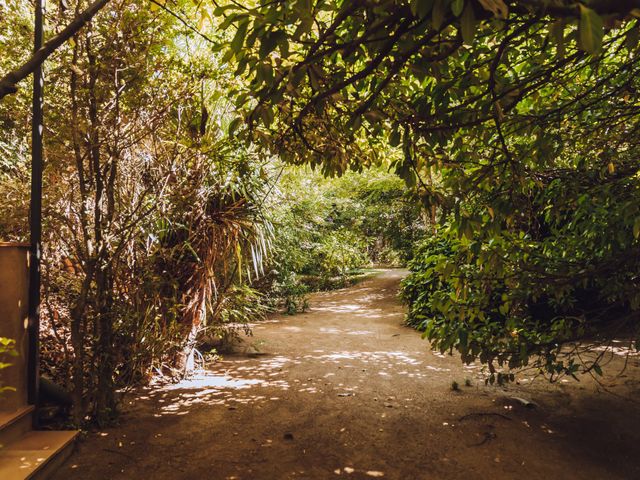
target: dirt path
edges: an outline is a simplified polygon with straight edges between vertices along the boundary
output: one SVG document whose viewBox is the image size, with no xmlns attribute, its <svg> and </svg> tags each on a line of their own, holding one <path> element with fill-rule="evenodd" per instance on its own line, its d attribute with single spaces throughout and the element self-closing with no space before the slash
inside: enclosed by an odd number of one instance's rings
<svg viewBox="0 0 640 480">
<path fill-rule="evenodd" d="M 207 374 L 171 387 L 151 389 L 130 403 L 119 427 L 87 435 L 74 456 L 58 471 L 57 480 L 90 479 L 228 479 L 405 479 L 640 479 L 640 405 L 599 391 L 594 383 L 569 383 L 550 386 L 538 381 L 504 389 L 483 386 L 477 367 L 462 368 L 458 358 L 433 354 L 419 334 L 401 325 L 403 312 L 395 296 L 402 271 L 388 270 L 356 287 L 313 296 L 311 313 L 291 317 L 279 316 L 257 326 L 245 353 L 226 357 Z M 640 357 L 632 357 L 627 376 L 615 379 L 614 392 L 639 400 L 638 368 Z M 509 399 L 512 395 L 534 400 L 538 406 L 530 410 Z M 453 379 L 461 385 L 459 393 L 450 389 Z M 472 380 L 472 387 L 463 386 L 466 378 Z"/>
</svg>

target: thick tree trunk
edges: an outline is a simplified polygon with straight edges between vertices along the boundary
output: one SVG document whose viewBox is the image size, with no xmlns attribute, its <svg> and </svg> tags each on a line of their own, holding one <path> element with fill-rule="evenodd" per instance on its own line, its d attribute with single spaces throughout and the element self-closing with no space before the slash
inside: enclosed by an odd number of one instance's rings
<svg viewBox="0 0 640 480">
<path fill-rule="evenodd" d="M 206 298 L 202 292 L 199 292 L 201 296 L 198 303 L 198 309 L 194 312 L 190 312 L 185 316 L 184 323 L 189 329 L 184 346 L 177 356 L 173 366 L 178 375 L 183 377 L 192 373 L 195 369 L 195 354 L 198 338 L 203 322 L 206 318 L 207 311 L 206 306 Z"/>
<path fill-rule="evenodd" d="M 195 352 L 197 343 L 197 339 L 199 331 L 199 325 L 193 323 L 187 336 L 186 343 L 177 356 L 174 367 L 176 374 L 180 377 L 186 376 L 192 373 L 195 369 Z"/>
</svg>

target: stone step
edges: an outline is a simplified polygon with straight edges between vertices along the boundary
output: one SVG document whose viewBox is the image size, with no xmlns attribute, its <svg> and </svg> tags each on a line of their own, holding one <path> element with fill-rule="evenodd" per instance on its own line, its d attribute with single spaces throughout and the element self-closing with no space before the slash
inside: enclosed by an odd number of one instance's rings
<svg viewBox="0 0 640 480">
<path fill-rule="evenodd" d="M 0 449 L 0 480 L 41 480 L 45 479 L 68 458 L 73 449 L 74 441 L 78 435 L 78 431 L 31 431 Z"/>
<path fill-rule="evenodd" d="M 0 411 L 0 448 L 16 440 L 31 430 L 32 426 L 34 407 L 33 405 L 26 405 L 16 410 L 10 411 Z"/>
</svg>

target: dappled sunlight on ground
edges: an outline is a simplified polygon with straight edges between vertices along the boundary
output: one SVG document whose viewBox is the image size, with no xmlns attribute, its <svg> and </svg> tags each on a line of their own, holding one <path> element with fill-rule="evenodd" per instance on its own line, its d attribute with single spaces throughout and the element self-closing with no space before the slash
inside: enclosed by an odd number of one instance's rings
<svg viewBox="0 0 640 480">
<path fill-rule="evenodd" d="M 125 480 L 151 477 L 155 480 L 214 478 L 228 480 L 343 479 L 438 480 L 494 478 L 502 480 L 543 478 L 627 480 L 640 477 L 636 455 L 639 427 L 636 407 L 621 396 L 639 396 L 638 380 L 628 370 L 616 378 L 618 396 L 602 395 L 592 379 L 552 385 L 532 377 L 504 387 L 486 386 L 479 364 L 462 365 L 458 357 L 432 351 L 418 333 L 402 326 L 402 309 L 395 294 L 401 272 L 389 271 L 375 280 L 349 289 L 314 295 L 309 313 L 292 316 L 276 316 L 255 326 L 253 334 L 234 346 L 235 352 L 179 383 L 154 385 L 142 391 L 128 404 L 127 420 L 120 428 L 89 437 L 90 447 L 56 480 L 83 480 L 87 478 Z M 617 365 L 640 366 L 635 352 L 625 360 L 627 344 L 615 342 L 612 356 Z"/>
<path fill-rule="evenodd" d="M 261 394 L 261 389 L 276 389 L 285 391 L 290 388 L 289 382 L 277 378 L 281 373 L 285 365 L 292 361 L 285 357 L 272 357 L 263 359 L 257 362 L 250 360 L 235 360 L 231 362 L 222 362 L 213 370 L 200 370 L 188 378 L 179 382 L 156 387 L 150 392 L 137 398 L 138 401 L 151 400 L 161 404 L 159 411 L 155 413 L 156 417 L 167 415 L 186 415 L 192 407 L 199 405 L 220 405 L 231 407 L 235 404 L 261 403 L 279 400 L 279 397 L 270 396 Z"/>
<path fill-rule="evenodd" d="M 346 301 L 342 296 L 347 290 L 337 292 L 333 295 L 318 294 L 310 315 L 301 315 L 298 322 L 292 322 L 285 318 L 276 316 L 268 322 L 256 325 L 256 333 L 274 323 L 280 323 L 279 330 L 286 336 L 308 335 L 310 326 L 302 323 L 305 319 L 320 315 L 335 319 L 359 317 L 367 318 L 369 328 L 364 328 L 357 322 L 322 324 L 317 325 L 317 334 L 326 338 L 335 337 L 336 346 L 346 344 L 340 339 L 349 338 L 354 340 L 353 348 L 329 349 L 312 349 L 288 355 L 272 355 L 261 353 L 231 355 L 211 366 L 210 370 L 203 370 L 179 383 L 163 385 L 138 397 L 138 401 L 156 401 L 161 405 L 154 416 L 184 415 L 194 408 L 206 405 L 217 405 L 233 409 L 235 404 L 252 404 L 259 408 L 266 403 L 279 401 L 289 391 L 306 394 L 328 394 L 344 396 L 357 394 L 371 375 L 384 378 L 395 376 L 411 379 L 426 379 L 435 374 L 451 372 L 448 367 L 435 365 L 426 365 L 424 360 L 413 354 L 392 348 L 368 351 L 361 348 L 360 340 L 399 338 L 399 333 L 382 333 L 377 329 L 370 328 L 376 321 L 395 317 L 400 324 L 402 317 L 402 309 L 391 310 L 377 303 L 390 295 L 386 291 L 365 286 L 357 286 L 349 293 L 351 301 Z M 328 371 L 318 378 L 291 378 L 291 368 L 307 365 L 323 366 Z M 401 340 L 397 339 L 393 345 L 401 345 Z M 274 390 L 282 392 L 274 394 Z"/>
<path fill-rule="evenodd" d="M 368 305 L 373 301 L 377 299 L 373 296 L 368 296 L 355 303 L 346 304 L 339 302 L 323 302 L 322 305 L 312 308 L 311 312 L 315 313 L 336 314 L 348 314 L 353 317 L 365 317 L 369 319 L 378 319 L 397 316 L 399 312 L 391 312 L 385 311 L 381 308 L 372 308 Z"/>
<path fill-rule="evenodd" d="M 234 379 L 227 376 L 219 376 L 207 371 L 202 371 L 189 378 L 177 383 L 168 385 L 161 389 L 166 391 L 177 390 L 200 389 L 206 390 L 209 389 L 222 389 L 226 388 L 235 389 L 246 388 L 253 384 L 259 383 L 259 380 L 252 380 Z"/>
<path fill-rule="evenodd" d="M 345 474 L 350 475 L 354 473 L 361 473 L 369 477 L 379 478 L 384 477 L 384 472 L 379 471 L 375 470 L 361 470 L 351 467 L 347 466 L 347 467 L 335 469 L 334 472 L 337 475 Z"/>
<path fill-rule="evenodd" d="M 283 342 L 299 341 L 302 345 L 309 339 L 310 329 L 327 341 L 335 343 L 336 348 L 290 350 L 287 355 L 272 355 L 259 351 L 248 353 L 251 349 L 248 343 L 238 346 L 238 350 L 246 353 L 231 355 L 184 381 L 164 386 L 138 399 L 157 401 L 161 406 L 154 416 L 184 415 L 195 408 L 212 405 L 234 409 L 236 404 L 249 404 L 261 408 L 270 402 L 278 402 L 288 395 L 300 393 L 314 395 L 320 394 L 341 397 L 360 395 L 364 386 L 369 384 L 372 376 L 383 379 L 404 378 L 414 381 L 427 381 L 435 375 L 451 375 L 450 356 L 436 353 L 430 360 L 425 360 L 424 352 L 429 349 L 424 343 L 424 351 L 404 352 L 402 336 L 415 334 L 409 330 L 405 333 L 396 329 L 402 322 L 402 308 L 390 308 L 385 301 L 396 292 L 362 285 L 348 290 L 317 294 L 310 313 L 292 317 L 275 316 L 267 322 L 257 324 L 253 334 L 259 339 L 261 330 L 273 328 L 276 323 Z M 297 378 L 291 375 L 292 369 L 304 370 L 307 364 L 327 371 L 315 378 L 305 376 Z M 373 342 L 381 347 L 373 350 L 363 349 L 363 345 Z M 479 367 L 470 365 L 458 371 L 473 373 Z M 350 320 L 359 317 L 367 320 L 362 322 Z M 317 319 L 332 319 L 316 324 Z M 389 330 L 389 322 L 398 326 Z M 351 319 L 342 324 L 340 318 Z M 374 477 L 380 472 L 372 470 Z"/>
<path fill-rule="evenodd" d="M 198 405 L 218 405 L 230 407 L 237 403 L 262 405 L 267 402 L 279 401 L 282 397 L 262 394 L 265 389 L 286 392 L 291 389 L 297 392 L 313 394 L 326 391 L 347 392 L 356 393 L 369 374 L 387 377 L 394 375 L 417 379 L 426 378 L 434 372 L 447 372 L 451 369 L 422 364 L 425 362 L 403 351 L 342 351 L 328 352 L 324 350 L 315 350 L 310 353 L 298 356 L 272 356 L 264 355 L 257 358 L 248 358 L 240 356 L 233 356 L 216 364 L 209 370 L 202 370 L 182 381 L 157 387 L 139 396 L 138 401 L 155 401 L 161 405 L 155 416 L 174 415 L 184 415 L 192 408 Z M 319 378 L 285 380 L 292 366 L 304 364 L 328 365 L 332 370 Z M 336 376 L 336 370 L 349 378 L 349 382 L 333 382 L 331 378 Z M 359 373 L 358 377 L 348 375 L 350 370 Z"/>
<path fill-rule="evenodd" d="M 323 334 L 352 335 L 375 335 L 375 331 L 365 330 L 347 330 L 325 327 L 319 328 L 319 332 Z"/>
<path fill-rule="evenodd" d="M 631 341 L 618 340 L 614 339 L 607 345 L 594 345 L 590 346 L 590 350 L 597 352 L 605 352 L 609 355 L 615 355 L 625 357 L 640 357 L 640 349 L 638 349 L 635 342 Z"/>
</svg>

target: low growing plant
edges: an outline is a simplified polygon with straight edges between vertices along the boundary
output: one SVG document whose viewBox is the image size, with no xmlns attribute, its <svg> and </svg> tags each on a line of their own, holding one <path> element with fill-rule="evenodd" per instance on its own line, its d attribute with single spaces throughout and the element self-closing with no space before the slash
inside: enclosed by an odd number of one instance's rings
<svg viewBox="0 0 640 480">
<path fill-rule="evenodd" d="M 17 357 L 18 353 L 15 348 L 15 340 L 4 337 L 0 337 L 0 370 L 6 369 L 12 365 L 12 363 L 6 362 L 3 360 L 8 356 L 13 357 Z M 17 390 L 13 386 L 3 385 L 0 381 L 0 395 L 4 394 L 5 392 Z"/>
</svg>

